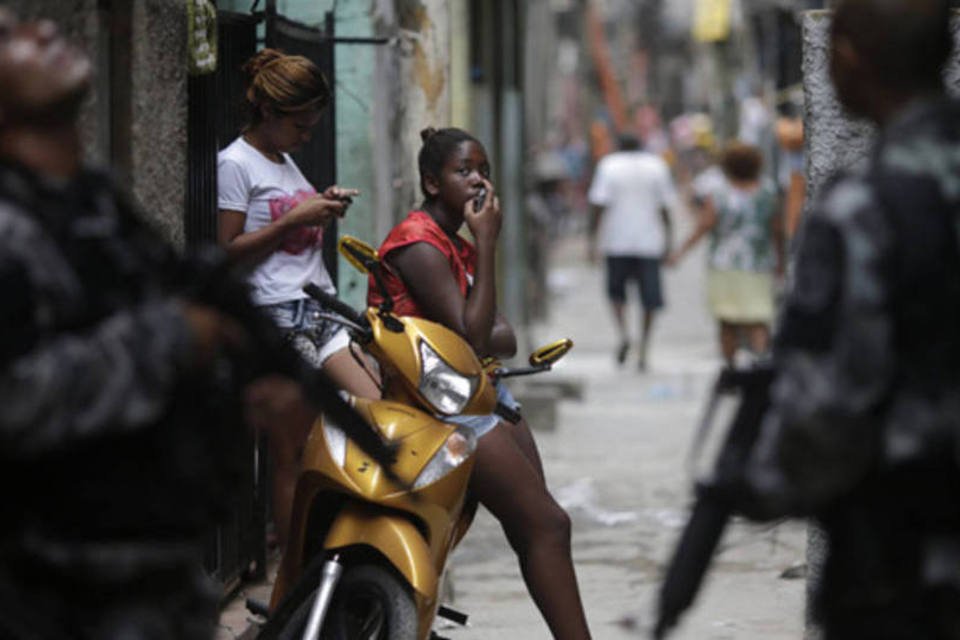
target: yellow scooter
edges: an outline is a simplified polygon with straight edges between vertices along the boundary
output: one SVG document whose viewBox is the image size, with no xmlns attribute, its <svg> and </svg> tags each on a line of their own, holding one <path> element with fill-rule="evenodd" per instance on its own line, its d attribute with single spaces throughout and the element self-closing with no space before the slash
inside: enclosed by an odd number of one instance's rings
<svg viewBox="0 0 960 640">
<path fill-rule="evenodd" d="M 513 410 L 497 403 L 492 377 L 506 377 L 548 371 L 573 345 L 566 339 L 535 351 L 527 368 L 503 369 L 494 362 L 482 364 L 466 341 L 448 328 L 425 319 L 394 316 L 388 294 L 380 308 L 370 308 L 362 315 L 335 298 L 312 287 L 307 291 L 343 316 L 353 339 L 379 362 L 384 396 L 381 400 L 353 399 L 352 406 L 395 448 L 396 462 L 388 468 L 381 466 L 345 436 L 336 423 L 322 417 L 315 422 L 306 444 L 292 512 L 290 539 L 273 589 L 269 618 L 259 638 L 428 640 L 436 614 L 464 623 L 466 616 L 440 605 L 437 593 L 448 555 L 468 529 L 474 513 L 466 498 L 477 442 L 471 429 L 443 422 L 444 416 L 496 413 L 515 421 L 518 417 Z M 345 236 L 338 247 L 350 263 L 379 282 L 380 264 L 375 248 Z"/>
</svg>

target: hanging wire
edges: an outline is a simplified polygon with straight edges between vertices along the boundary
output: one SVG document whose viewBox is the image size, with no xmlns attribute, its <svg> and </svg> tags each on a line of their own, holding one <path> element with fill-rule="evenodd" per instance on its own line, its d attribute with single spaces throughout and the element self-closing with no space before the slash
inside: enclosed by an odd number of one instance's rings
<svg viewBox="0 0 960 640">
<path fill-rule="evenodd" d="M 256 10 L 260 2 L 260 0 L 254 0 L 254 1 L 249 11 L 249 13 L 254 13 Z"/>
</svg>

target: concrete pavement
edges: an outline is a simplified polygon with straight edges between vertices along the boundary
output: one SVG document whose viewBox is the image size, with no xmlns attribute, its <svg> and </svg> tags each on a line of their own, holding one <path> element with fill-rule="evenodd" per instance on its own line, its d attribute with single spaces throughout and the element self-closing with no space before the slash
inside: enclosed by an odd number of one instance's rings
<svg viewBox="0 0 960 640">
<path fill-rule="evenodd" d="M 691 497 L 683 460 L 709 387 L 720 366 L 713 323 L 706 312 L 703 295 L 703 256 L 695 251 L 680 268 L 664 274 L 668 307 L 658 320 L 646 374 L 637 371 L 634 352 L 622 368 L 614 364 L 615 333 L 603 293 L 602 268 L 585 263 L 585 242 L 575 239 L 562 242 L 554 251 L 551 274 L 553 301 L 550 319 L 533 329 L 533 344 L 571 336 L 577 345 L 550 375 L 583 383 L 583 401 L 561 401 L 554 430 L 536 432 L 551 489 L 574 521 L 574 557 L 590 626 L 595 638 L 646 638 L 653 623 L 657 588 L 686 516 Z M 804 580 L 780 578 L 782 572 L 793 573 L 804 562 L 805 529 L 799 522 L 759 528 L 738 523 L 728 531 L 700 597 L 673 637 L 679 639 L 795 639 L 803 637 Z M 469 628 L 445 627 L 440 633 L 456 640 L 507 638 L 549 638 L 548 632 L 525 589 L 514 556 L 495 520 L 483 510 L 453 559 L 454 605 L 472 615 Z"/>
</svg>

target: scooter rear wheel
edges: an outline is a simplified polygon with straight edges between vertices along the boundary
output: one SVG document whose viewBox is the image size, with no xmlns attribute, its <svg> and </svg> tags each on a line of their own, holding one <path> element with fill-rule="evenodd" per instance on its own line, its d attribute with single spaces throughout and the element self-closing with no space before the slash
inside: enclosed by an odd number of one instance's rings
<svg viewBox="0 0 960 640">
<path fill-rule="evenodd" d="M 389 568 L 370 564 L 347 567 L 337 587 L 321 633 L 322 640 L 416 640 L 418 633 L 418 621 L 416 607 L 409 587 L 402 583 Z M 282 637 L 300 638 L 305 627 L 316 592 L 305 600 L 291 618 L 288 629 L 298 629 L 300 633 Z"/>
</svg>

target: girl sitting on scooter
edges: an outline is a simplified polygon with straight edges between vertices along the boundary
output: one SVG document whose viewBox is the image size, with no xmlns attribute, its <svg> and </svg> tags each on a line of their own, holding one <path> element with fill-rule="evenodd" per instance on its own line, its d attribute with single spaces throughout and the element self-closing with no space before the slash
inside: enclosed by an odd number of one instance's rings
<svg viewBox="0 0 960 640">
<path fill-rule="evenodd" d="M 490 181 L 490 167 L 484 147 L 467 132 L 453 128 L 427 129 L 420 133 L 424 143 L 418 157 L 423 203 L 391 231 L 378 251 L 385 265 L 384 281 L 397 315 L 423 317 L 442 324 L 464 336 L 479 356 L 512 357 L 518 348 L 512 327 L 496 308 L 495 271 L 496 243 L 501 225 L 500 206 Z M 473 428 L 479 439 L 470 490 L 500 522 L 518 558 L 526 585 L 555 638 L 583 639 L 589 637 L 571 556 L 569 517 L 548 492 L 537 446 L 524 419 L 514 424 L 492 415 L 454 417 L 446 420 Z M 509 407 L 518 406 L 503 383 L 498 383 L 498 399 Z M 367 302 L 374 307 L 383 300 L 371 282 Z M 464 222 L 475 239 L 475 246 L 457 234 Z"/>
</svg>

